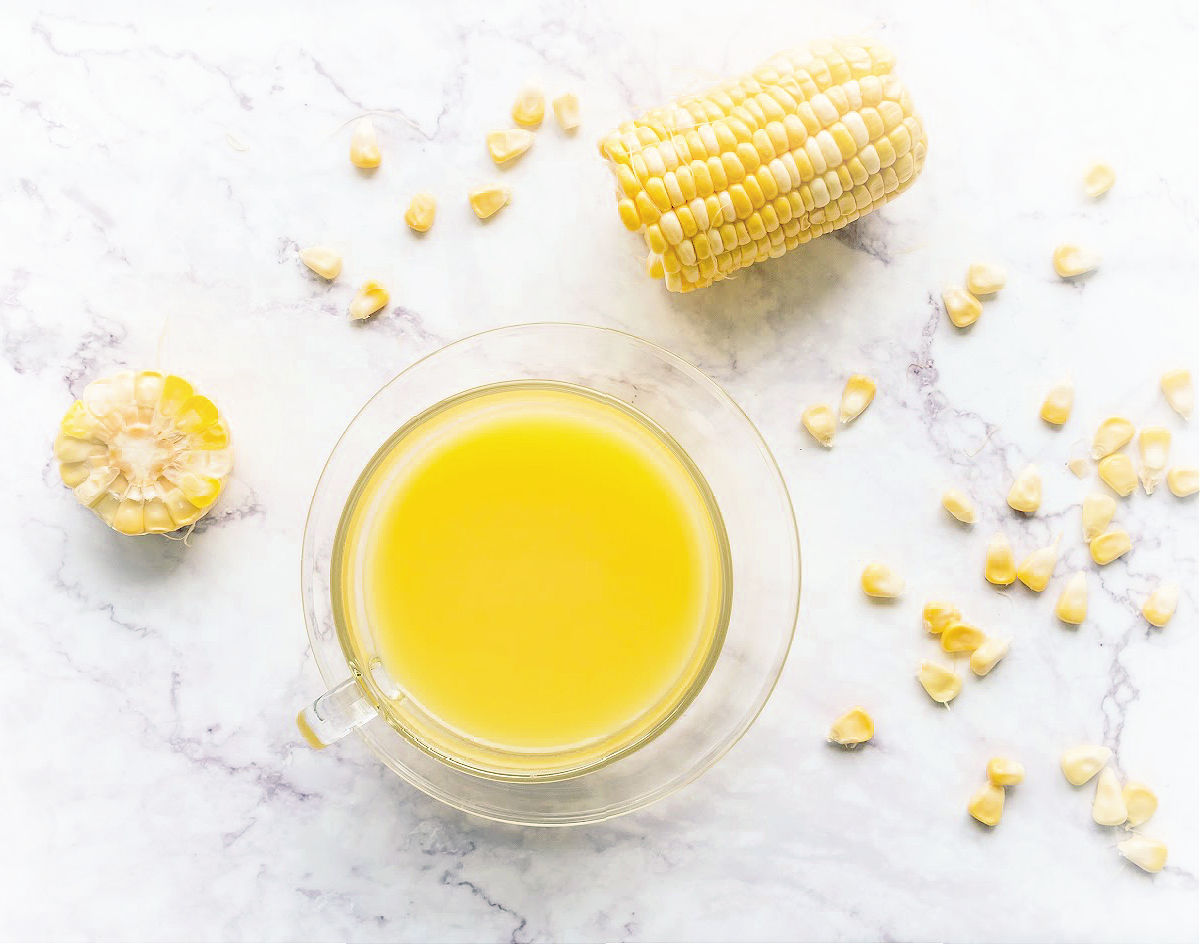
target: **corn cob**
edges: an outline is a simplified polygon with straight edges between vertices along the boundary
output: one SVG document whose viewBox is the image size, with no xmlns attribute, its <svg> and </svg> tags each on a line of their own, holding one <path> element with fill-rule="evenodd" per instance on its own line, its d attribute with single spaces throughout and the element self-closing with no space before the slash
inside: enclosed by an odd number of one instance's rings
<svg viewBox="0 0 1200 945">
<path fill-rule="evenodd" d="M 624 123 L 599 143 L 617 178 L 619 216 L 629 230 L 642 233 L 648 248 L 647 272 L 665 280 L 669 290 L 686 292 L 704 286 L 843 226 L 887 202 L 910 185 L 922 167 L 927 148 L 925 132 L 904 86 L 890 74 L 895 60 L 882 46 L 864 39 L 815 43 L 806 51 L 777 55 L 750 74 Z"/>
</svg>

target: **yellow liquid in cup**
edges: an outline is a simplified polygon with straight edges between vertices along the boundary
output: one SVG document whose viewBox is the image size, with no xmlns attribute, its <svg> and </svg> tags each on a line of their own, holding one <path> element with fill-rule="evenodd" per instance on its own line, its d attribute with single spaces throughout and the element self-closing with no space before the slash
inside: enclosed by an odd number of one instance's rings
<svg viewBox="0 0 1200 945">
<path fill-rule="evenodd" d="M 728 614 L 728 554 L 723 526 L 707 485 L 682 450 L 646 418 L 610 398 L 569 385 L 531 382 L 481 388 L 440 405 L 406 426 L 377 454 L 346 506 L 334 562 L 334 597 L 345 648 L 390 722 L 411 740 L 453 763 L 499 777 L 564 776 L 611 758 L 660 732 L 700 688 L 720 647 Z"/>
</svg>

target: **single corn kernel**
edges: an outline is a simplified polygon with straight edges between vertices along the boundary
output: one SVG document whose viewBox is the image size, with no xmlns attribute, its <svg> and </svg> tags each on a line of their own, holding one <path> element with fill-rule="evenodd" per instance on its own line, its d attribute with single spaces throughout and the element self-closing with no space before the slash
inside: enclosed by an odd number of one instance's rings
<svg viewBox="0 0 1200 945">
<path fill-rule="evenodd" d="M 1054 385 L 1047 394 L 1041 406 L 1040 416 L 1044 421 L 1056 425 L 1062 425 L 1068 420 L 1073 407 L 1074 393 L 1073 384 L 1067 379 Z"/>
<path fill-rule="evenodd" d="M 872 717 L 860 706 L 856 706 L 835 721 L 831 727 L 828 737 L 829 741 L 845 747 L 853 747 L 871 740 L 874 734 L 874 726 Z"/>
<path fill-rule="evenodd" d="M 1081 745 L 1066 750 L 1061 757 L 1060 762 L 1061 768 L 1067 780 L 1074 786 L 1081 786 L 1089 781 L 1107 765 L 1112 755 L 1111 750 L 1105 746 Z"/>
<path fill-rule="evenodd" d="M 1131 828 L 1142 825 L 1152 817 L 1157 808 L 1157 798 L 1153 791 L 1146 785 L 1140 782 L 1127 782 L 1122 789 L 1122 794 L 1128 815 L 1126 825 Z"/>
<path fill-rule="evenodd" d="M 1017 570 L 1017 577 L 1026 587 L 1035 592 L 1039 593 L 1045 590 L 1052 576 L 1057 560 L 1057 553 L 1058 539 L 1051 545 L 1035 550 L 1022 561 Z"/>
<path fill-rule="evenodd" d="M 525 153 L 532 145 L 535 137 L 533 132 L 523 129 L 508 129 L 506 130 L 489 132 L 486 137 L 487 149 L 493 160 L 498 165 L 503 164 L 512 160 Z"/>
<path fill-rule="evenodd" d="M 350 303 L 349 312 L 352 319 L 359 320 L 366 319 L 386 306 L 389 301 L 389 295 L 386 289 L 379 283 L 372 280 L 364 283 Z"/>
<path fill-rule="evenodd" d="M 1096 254 L 1073 244 L 1062 244 L 1053 249 L 1053 265 L 1056 272 L 1061 278 L 1073 278 L 1095 270 L 1100 262 L 1100 257 Z"/>
<path fill-rule="evenodd" d="M 1185 419 L 1189 418 L 1194 407 L 1194 392 L 1191 374 L 1187 369 L 1176 369 L 1163 374 L 1160 380 L 1160 386 L 1169 405 Z"/>
<path fill-rule="evenodd" d="M 1008 654 L 1011 644 L 1010 639 L 990 637 L 971 654 L 969 661 L 970 668 L 974 674 L 981 677 L 986 675 Z"/>
<path fill-rule="evenodd" d="M 989 760 L 986 769 L 987 776 L 990 783 L 1002 787 L 1018 785 L 1024 781 L 1025 769 L 1020 762 L 1005 757 L 997 756 Z"/>
<path fill-rule="evenodd" d="M 1113 185 L 1115 181 L 1115 170 L 1105 162 L 1095 162 L 1086 169 L 1083 178 L 1085 192 L 1089 197 L 1096 198 L 1107 192 Z"/>
<path fill-rule="evenodd" d="M 1117 848 L 1120 855 L 1143 870 L 1148 872 L 1155 873 L 1161 871 L 1165 865 L 1168 853 L 1167 847 L 1164 842 L 1139 835 L 1133 835 L 1117 844 Z"/>
<path fill-rule="evenodd" d="M 996 533 L 989 541 L 986 552 L 984 573 L 986 580 L 995 585 L 1006 586 L 1012 584 L 1016 579 L 1016 565 L 1011 546 L 1006 536 L 1002 533 Z"/>
<path fill-rule="evenodd" d="M 1097 564 L 1106 565 L 1128 552 L 1131 548 L 1131 539 L 1127 532 L 1121 529 L 1113 529 L 1098 536 L 1089 543 L 1089 548 L 1092 558 Z"/>
<path fill-rule="evenodd" d="M 1169 622 L 1176 610 L 1180 595 L 1180 590 L 1177 584 L 1170 583 L 1159 585 L 1149 596 L 1142 607 L 1142 613 L 1146 620 L 1155 627 L 1162 628 Z"/>
<path fill-rule="evenodd" d="M 836 420 L 832 408 L 826 404 L 818 404 L 804 410 L 801 419 L 803 425 L 810 435 L 822 446 L 828 448 L 832 446 L 836 428 Z"/>
<path fill-rule="evenodd" d="M 1115 416 L 1105 419 L 1098 428 L 1093 439 L 1092 452 L 1092 459 L 1098 460 L 1119 450 L 1132 440 L 1135 432 L 1134 425 L 1126 418 Z"/>
<path fill-rule="evenodd" d="M 508 203 L 511 195 L 508 189 L 499 185 L 490 185 L 485 187 L 469 192 L 468 197 L 471 207 L 479 219 L 484 220 L 495 214 Z"/>
<path fill-rule="evenodd" d="M 1014 481 L 1007 496 L 1007 502 L 1013 509 L 1027 515 L 1035 513 L 1040 505 L 1042 497 L 1042 484 L 1040 474 L 1034 465 L 1028 465 L 1021 472 Z"/>
<path fill-rule="evenodd" d="M 842 394 L 839 413 L 840 423 L 848 423 L 857 418 L 872 402 L 876 393 L 876 382 L 866 375 L 854 374 L 848 378 Z"/>
<path fill-rule="evenodd" d="M 1081 457 L 1076 457 L 1071 459 L 1066 463 L 1067 467 L 1076 477 L 1081 479 L 1087 476 L 1090 468 L 1088 459 Z"/>
<path fill-rule="evenodd" d="M 1097 781 L 1092 810 L 1093 821 L 1102 826 L 1120 826 L 1126 822 L 1128 815 L 1122 794 L 1121 786 L 1112 768 L 1106 767 L 1101 771 Z"/>
<path fill-rule="evenodd" d="M 944 290 L 942 296 L 945 309 L 952 323 L 959 328 L 964 328 L 973 324 L 978 318 L 982 312 L 982 306 L 979 300 L 963 288 L 957 287 L 952 287 Z"/>
<path fill-rule="evenodd" d="M 996 265 L 987 263 L 974 263 L 969 266 L 966 283 L 967 290 L 974 296 L 985 296 L 995 294 L 1003 288 L 1006 282 L 1006 273 L 1004 269 Z"/>
<path fill-rule="evenodd" d="M 952 670 L 941 665 L 927 660 L 921 663 L 917 677 L 920 683 L 931 699 L 942 704 L 946 704 L 957 696 L 961 690 L 962 684 L 961 677 Z"/>
<path fill-rule="evenodd" d="M 303 264 L 316 274 L 328 280 L 333 280 L 339 275 L 342 269 L 343 261 L 342 256 L 334 250 L 326 247 L 316 246 L 304 249 L 299 252 L 299 256 Z"/>
<path fill-rule="evenodd" d="M 1062 622 L 1076 626 L 1082 624 L 1086 618 L 1087 612 L 1087 585 L 1085 571 L 1078 571 L 1068 580 L 1055 605 L 1055 615 Z"/>
<path fill-rule="evenodd" d="M 864 592 L 869 596 L 877 598 L 897 598 L 903 593 L 905 586 L 904 579 L 886 565 L 878 562 L 871 562 L 864 569 L 861 576 L 861 585 Z"/>
<path fill-rule="evenodd" d="M 999 823 L 1003 813 L 1005 797 L 1005 791 L 1004 787 L 989 782 L 973 795 L 968 804 L 968 811 L 973 818 L 986 826 L 993 827 Z"/>
<path fill-rule="evenodd" d="M 966 524 L 974 524 L 977 520 L 977 515 L 975 507 L 967 496 L 959 490 L 949 489 L 942 494 L 942 505 L 951 515 L 959 521 Z"/>
<path fill-rule="evenodd" d="M 511 114 L 516 123 L 525 127 L 534 128 L 539 127 L 543 120 L 545 109 L 545 101 L 543 93 L 539 88 L 529 86 L 522 89 L 513 105 Z"/>
<path fill-rule="evenodd" d="M 923 607 L 922 617 L 925 630 L 934 634 L 941 634 L 948 627 L 961 621 L 961 614 L 958 608 L 948 603 L 935 601 L 931 601 Z"/>
<path fill-rule="evenodd" d="M 573 132 L 581 123 L 579 98 L 573 93 L 567 92 L 552 99 L 552 108 L 556 119 L 561 129 L 566 132 Z"/>
<path fill-rule="evenodd" d="M 427 232 L 433 225 L 436 213 L 436 198 L 431 193 L 423 191 L 415 194 L 412 198 L 404 216 L 405 223 L 414 231 L 422 233 Z"/>
<path fill-rule="evenodd" d="M 1178 497 L 1186 497 L 1194 494 L 1200 490 L 1200 471 L 1197 467 L 1177 466 L 1171 468 L 1167 474 L 1167 482 L 1169 490 L 1174 495 Z"/>
<path fill-rule="evenodd" d="M 369 169 L 378 167 L 381 162 L 381 156 L 376 129 L 373 123 L 369 118 L 364 117 L 355 122 L 352 132 L 349 155 L 352 164 L 360 168 Z"/>
<path fill-rule="evenodd" d="M 1171 439 L 1171 434 L 1166 428 L 1155 426 L 1143 428 L 1138 435 L 1138 443 L 1142 466 L 1139 476 L 1146 494 L 1152 494 L 1160 482 L 1167 463 Z"/>
<path fill-rule="evenodd" d="M 1135 473 L 1133 463 L 1129 456 L 1123 453 L 1114 453 L 1101 460 L 1098 465 L 1098 474 L 1100 479 L 1122 497 L 1127 497 L 1135 490 L 1137 483 L 1137 477 Z"/>
<path fill-rule="evenodd" d="M 972 625 L 959 622 L 951 625 L 944 630 L 941 635 L 941 646 L 947 653 L 972 653 L 985 643 L 987 638 L 982 630 Z"/>
<path fill-rule="evenodd" d="M 1116 502 L 1110 494 L 1094 493 L 1085 497 L 1082 506 L 1082 513 L 1083 535 L 1085 541 L 1089 541 L 1104 532 L 1114 517 L 1116 509 Z"/>
</svg>

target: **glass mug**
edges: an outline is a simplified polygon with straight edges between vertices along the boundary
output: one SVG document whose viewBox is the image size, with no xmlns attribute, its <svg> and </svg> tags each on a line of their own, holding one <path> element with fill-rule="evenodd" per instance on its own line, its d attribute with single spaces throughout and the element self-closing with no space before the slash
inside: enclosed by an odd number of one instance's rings
<svg viewBox="0 0 1200 945">
<path fill-rule="evenodd" d="M 336 444 L 316 487 L 305 530 L 302 558 L 302 595 L 311 647 L 328 691 L 299 713 L 298 723 L 309 743 L 321 748 L 354 731 L 389 768 L 420 790 L 463 811 L 505 822 L 530 825 L 565 825 L 595 822 L 643 807 L 696 779 L 732 747 L 759 714 L 781 673 L 795 629 L 800 585 L 799 550 L 791 502 L 773 457 L 752 423 L 719 386 L 667 350 L 622 332 L 573 324 L 539 323 L 497 329 L 466 338 L 429 355 L 392 379 L 361 409 Z M 348 521 L 381 448 L 419 420 L 470 393 L 499 385 L 565 385 L 626 408 L 658 429 L 702 482 L 722 528 L 723 586 L 719 632 L 683 691 L 629 739 L 612 738 L 543 764 L 474 743 L 413 706 L 371 651 L 371 629 L 352 618 L 339 577 Z"/>
</svg>

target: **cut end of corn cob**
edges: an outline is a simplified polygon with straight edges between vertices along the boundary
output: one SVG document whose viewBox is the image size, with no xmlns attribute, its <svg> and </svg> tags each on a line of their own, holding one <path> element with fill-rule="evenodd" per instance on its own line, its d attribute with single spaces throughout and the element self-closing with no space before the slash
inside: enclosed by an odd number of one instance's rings
<svg viewBox="0 0 1200 945">
<path fill-rule="evenodd" d="M 894 58 L 879 44 L 861 39 L 814 43 L 808 50 L 777 55 L 751 73 L 626 122 L 601 140 L 600 151 L 609 161 L 619 186 L 618 214 L 628 229 L 642 233 L 650 253 L 663 257 L 662 275 L 670 291 L 689 291 L 703 287 L 841 227 L 879 207 L 912 185 L 923 164 L 928 142 L 905 87 L 891 75 Z"/>
<path fill-rule="evenodd" d="M 552 107 L 556 120 L 563 131 L 569 133 L 574 132 L 581 123 L 579 98 L 573 93 L 568 92 L 558 96 L 552 100 Z"/>
<path fill-rule="evenodd" d="M 170 532 L 195 522 L 213 506 L 232 467 L 229 432 L 215 405 L 180 377 L 156 373 L 126 371 L 90 383 L 63 418 L 54 446 L 63 482 L 72 489 L 78 501 L 118 532 L 129 535 Z"/>
<path fill-rule="evenodd" d="M 532 146 L 535 137 L 532 131 L 518 128 L 489 132 L 486 138 L 487 149 L 494 162 L 499 165 L 512 161 L 526 152 Z"/>
<path fill-rule="evenodd" d="M 471 208 L 480 220 L 488 219 L 505 206 L 509 201 L 511 195 L 508 189 L 499 185 L 492 185 L 469 192 L 468 197 Z"/>
<path fill-rule="evenodd" d="M 407 225 L 416 232 L 423 233 L 428 231 L 434 223 L 437 204 L 434 195 L 425 191 L 414 194 L 404 215 L 404 219 Z"/>
</svg>

